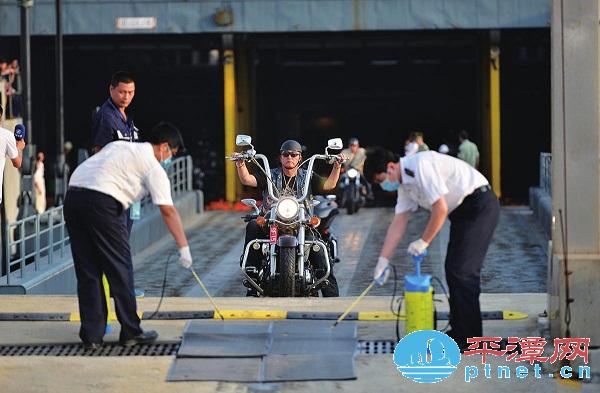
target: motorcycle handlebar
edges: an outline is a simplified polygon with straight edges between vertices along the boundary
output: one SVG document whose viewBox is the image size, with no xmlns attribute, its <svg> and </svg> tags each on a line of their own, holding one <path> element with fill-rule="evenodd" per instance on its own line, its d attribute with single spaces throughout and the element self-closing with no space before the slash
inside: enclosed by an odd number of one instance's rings
<svg viewBox="0 0 600 393">
<path fill-rule="evenodd" d="M 242 159 L 244 160 L 261 159 L 265 168 L 261 168 L 267 178 L 267 188 L 268 194 L 276 203 L 280 198 L 274 195 L 273 184 L 271 177 L 271 172 L 268 160 L 266 156 L 262 154 L 257 154 L 255 150 L 251 149 L 250 150 L 227 157 L 226 158 L 234 161 Z M 337 161 L 343 163 L 346 159 L 342 155 L 323 154 L 317 154 L 299 165 L 301 166 L 308 162 L 308 166 L 307 171 L 309 180 L 312 173 L 315 159 L 320 159 L 325 160 L 327 163 L 332 164 Z M 307 181 L 304 185 L 302 197 L 295 199 L 301 204 L 307 198 L 310 185 L 310 181 Z"/>
</svg>

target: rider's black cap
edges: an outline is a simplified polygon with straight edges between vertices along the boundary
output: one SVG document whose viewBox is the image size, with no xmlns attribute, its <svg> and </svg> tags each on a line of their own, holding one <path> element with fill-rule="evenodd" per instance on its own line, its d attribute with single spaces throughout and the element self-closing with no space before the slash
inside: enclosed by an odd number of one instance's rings
<svg viewBox="0 0 600 393">
<path fill-rule="evenodd" d="M 293 151 L 297 152 L 302 153 L 302 147 L 300 143 L 294 140 L 285 140 L 287 141 L 283 142 L 280 148 L 280 152 L 287 151 Z"/>
</svg>

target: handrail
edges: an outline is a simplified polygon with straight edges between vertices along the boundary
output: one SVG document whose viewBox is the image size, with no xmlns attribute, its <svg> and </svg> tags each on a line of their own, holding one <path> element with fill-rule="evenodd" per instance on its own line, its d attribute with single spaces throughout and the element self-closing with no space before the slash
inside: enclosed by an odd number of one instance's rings
<svg viewBox="0 0 600 393">
<path fill-rule="evenodd" d="M 8 259 L 1 264 L 0 277 L 6 276 L 6 283 L 10 285 L 14 275 L 18 274 L 20 278 L 23 278 L 26 267 L 36 271 L 47 265 L 52 264 L 57 256 L 61 259 L 65 256 L 65 248 L 70 242 L 64 218 L 63 205 L 49 209 L 42 214 L 29 216 L 11 223 L 6 224 L 7 239 L 3 244 Z M 171 192 L 174 197 L 192 190 L 192 184 L 193 162 L 191 156 L 176 158 L 166 169 L 171 185 Z M 142 199 L 142 208 L 148 210 L 152 204 L 151 197 L 147 196 Z M 59 254 L 55 255 L 58 250 Z"/>
</svg>

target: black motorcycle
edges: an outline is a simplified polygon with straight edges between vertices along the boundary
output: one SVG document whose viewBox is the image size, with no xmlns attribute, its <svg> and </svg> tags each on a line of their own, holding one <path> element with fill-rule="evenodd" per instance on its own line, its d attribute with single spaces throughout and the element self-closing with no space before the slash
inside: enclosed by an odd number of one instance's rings
<svg viewBox="0 0 600 393">
<path fill-rule="evenodd" d="M 341 206 L 346 208 L 349 215 L 358 212 L 359 208 L 365 205 L 366 199 L 366 192 L 365 187 L 362 183 L 362 174 L 357 169 L 350 167 L 342 173 L 338 184 Z"/>
<path fill-rule="evenodd" d="M 327 197 L 321 196 L 316 196 L 315 199 L 320 202 L 314 207 L 314 215 L 320 218 L 320 224 L 317 229 L 323 241 L 327 247 L 331 264 L 340 262 L 338 255 L 338 240 L 332 231 L 331 227 L 335 218 L 339 213 L 339 211 L 335 195 L 328 195 Z"/>
<path fill-rule="evenodd" d="M 251 144 L 251 137 L 244 135 L 238 135 L 236 145 L 248 149 L 229 158 L 233 160 L 242 159 L 254 163 L 267 177 L 267 193 L 272 202 L 262 216 L 254 199 L 245 199 L 241 201 L 255 210 L 254 214 L 245 217 L 246 220 L 255 219 L 258 225 L 268 230 L 269 237 L 265 239 L 257 238 L 247 244 L 241 259 L 241 270 L 245 277 L 244 285 L 255 288 L 260 296 L 280 296 L 284 297 L 305 296 L 315 296 L 329 277 L 333 260 L 329 250 L 337 251 L 337 245 L 333 246 L 326 243 L 318 228 L 323 224 L 321 218 L 315 214 L 314 210 L 321 202 L 309 196 L 309 182 L 304 183 L 303 196 L 289 195 L 283 190 L 278 189 L 271 178 L 271 173 L 267 157 L 256 152 Z M 315 160 L 323 160 L 331 164 L 337 161 L 343 161 L 343 157 L 329 153 L 329 149 L 342 149 L 342 140 L 337 138 L 330 140 L 324 154 L 314 155 L 302 164 L 307 163 L 307 178 L 311 177 Z M 251 248 L 261 255 L 260 267 L 246 267 L 249 252 Z M 322 229 L 328 230 L 333 216 L 332 212 L 324 208 L 322 213 L 327 220 Z M 318 266 L 316 253 L 324 254 L 324 266 Z M 262 160 L 262 166 L 257 160 Z"/>
</svg>

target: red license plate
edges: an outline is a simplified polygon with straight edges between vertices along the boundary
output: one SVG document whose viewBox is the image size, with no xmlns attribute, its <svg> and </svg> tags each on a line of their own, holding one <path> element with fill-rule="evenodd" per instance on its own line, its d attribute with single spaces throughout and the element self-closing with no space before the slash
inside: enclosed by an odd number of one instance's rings
<svg viewBox="0 0 600 393">
<path fill-rule="evenodd" d="M 274 225 L 270 227 L 270 243 L 272 244 L 276 244 L 278 239 L 278 227 Z"/>
</svg>

